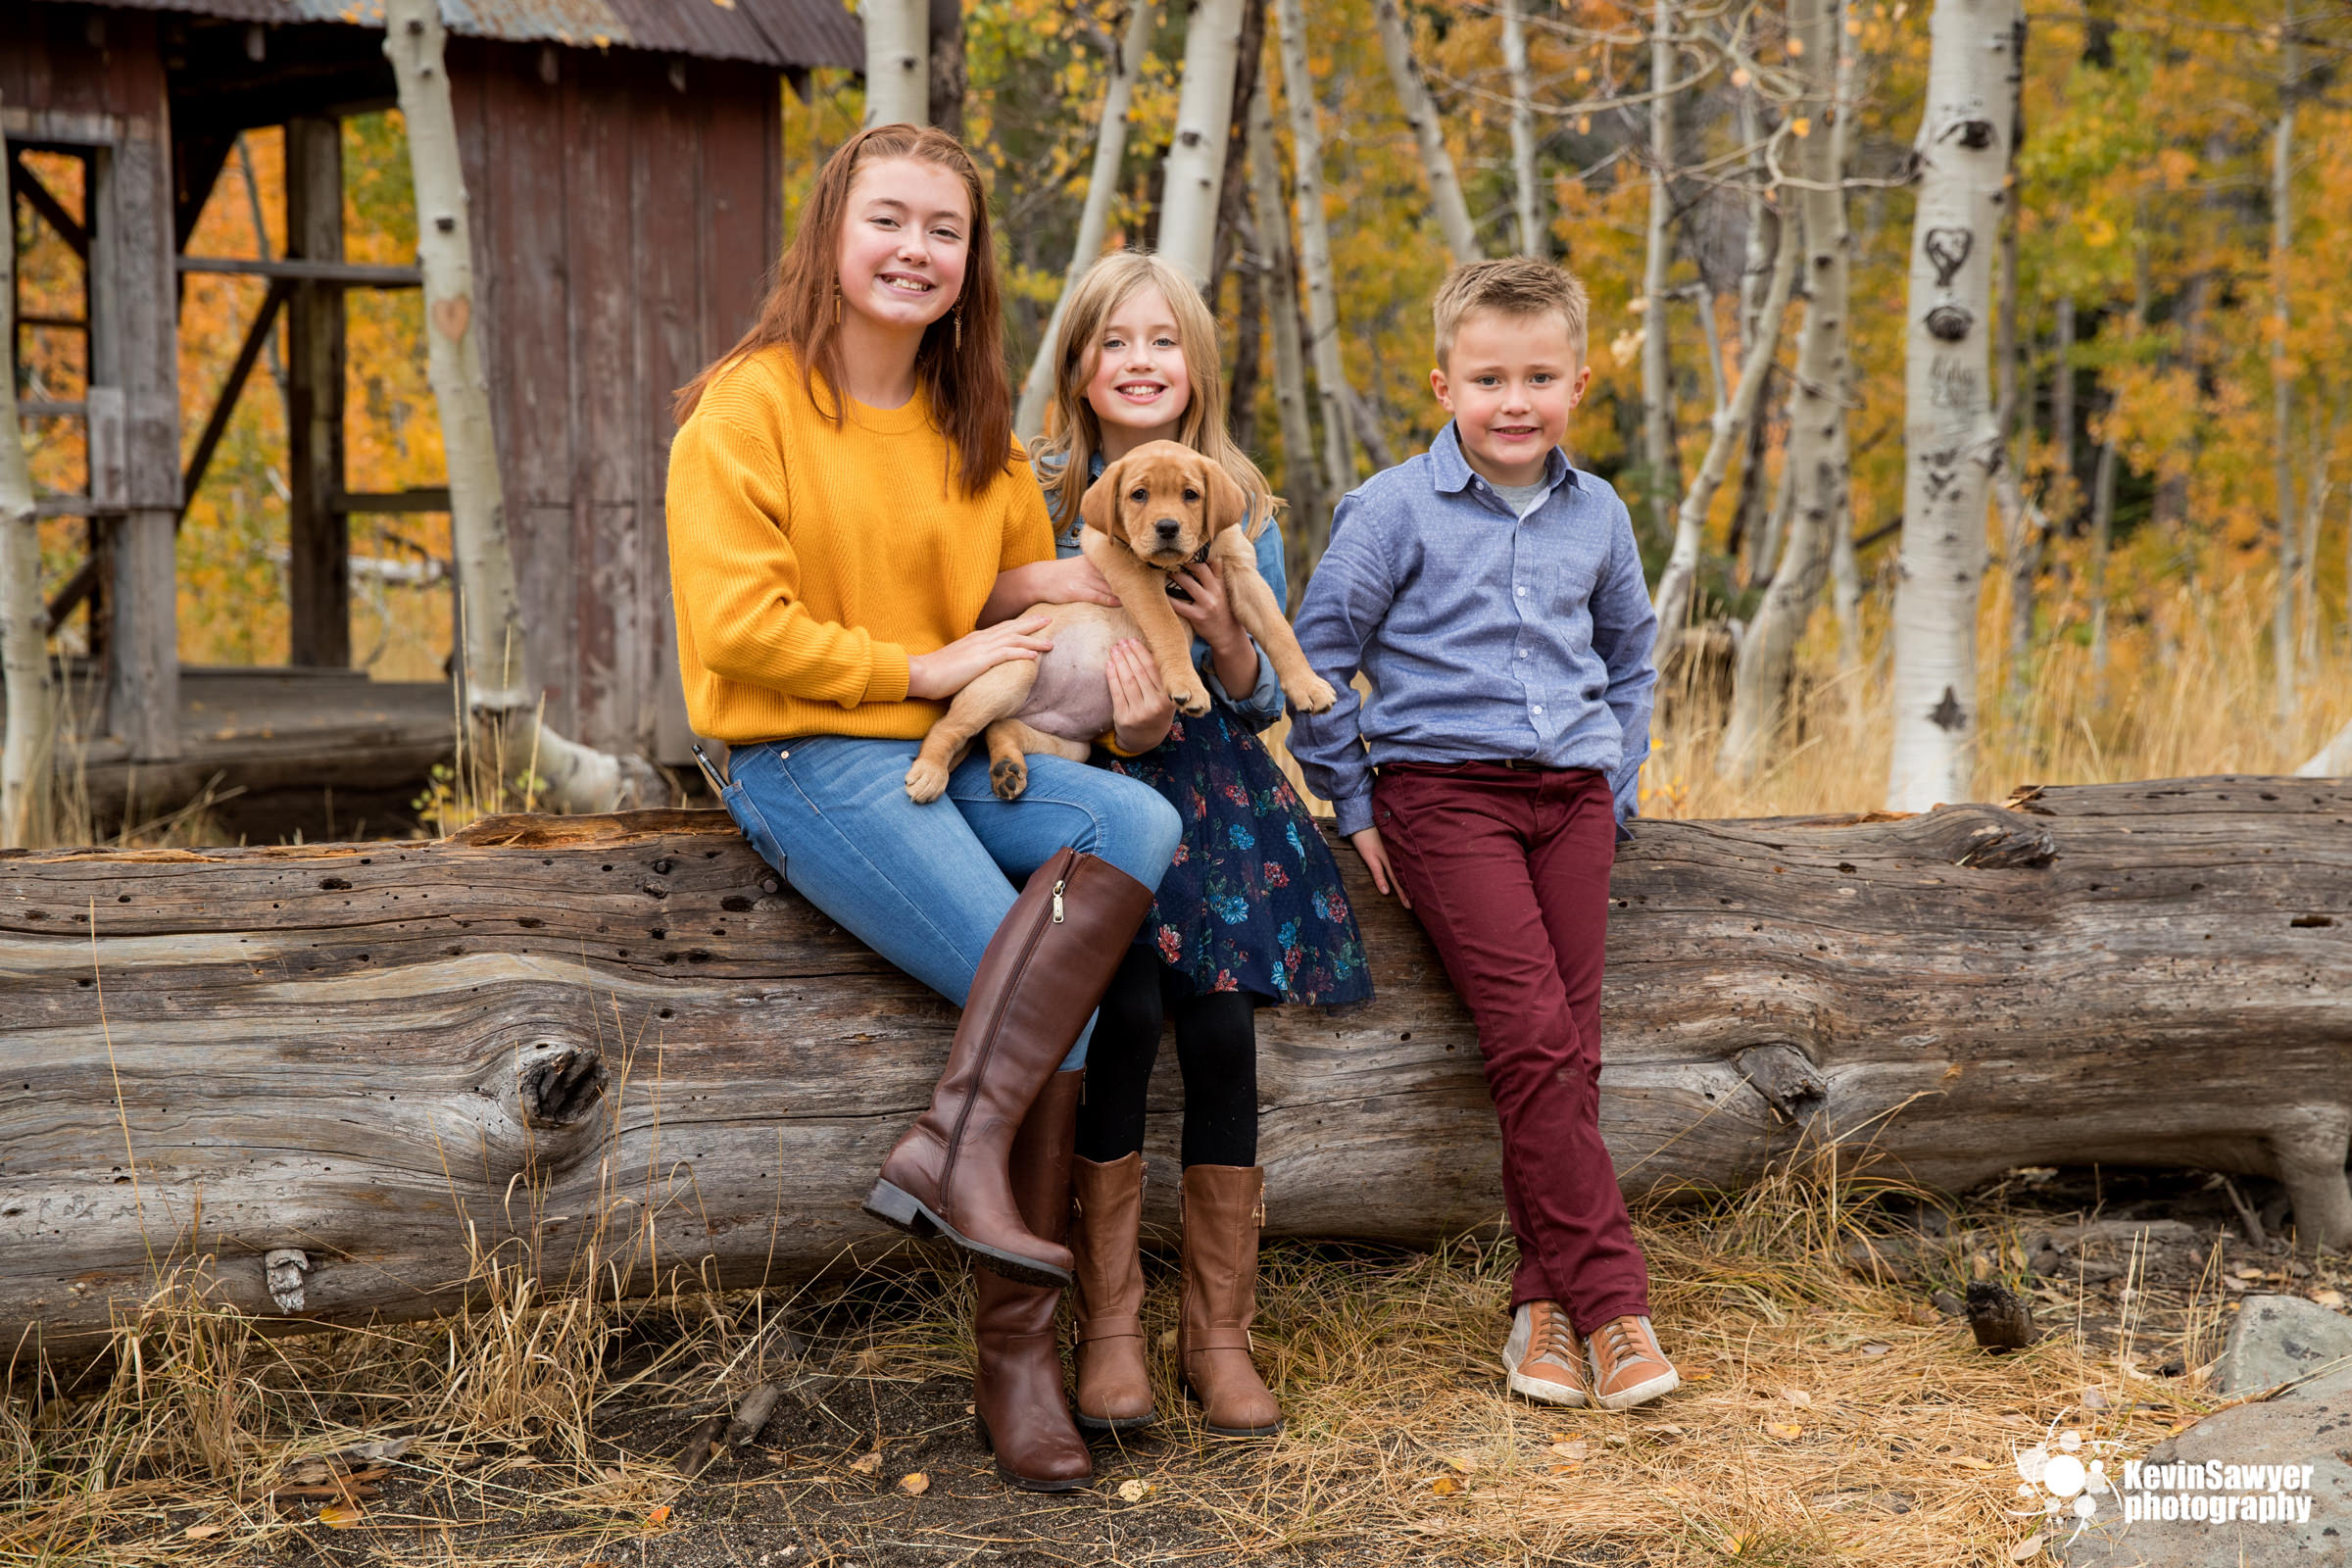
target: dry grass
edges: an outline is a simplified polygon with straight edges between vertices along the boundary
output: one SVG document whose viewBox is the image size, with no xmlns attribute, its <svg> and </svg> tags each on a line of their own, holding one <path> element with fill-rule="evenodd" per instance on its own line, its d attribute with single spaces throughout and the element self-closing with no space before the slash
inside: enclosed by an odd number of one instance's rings
<svg viewBox="0 0 2352 1568">
<path fill-rule="evenodd" d="M 2006 604 L 1989 594 L 1980 629 L 1981 732 L 1974 798 L 1998 801 L 2021 783 L 2075 784 L 2235 772 L 2288 774 L 2352 719 L 2352 647 L 2331 637 L 2316 665 L 2304 671 L 2292 719 L 2278 720 L 2270 654 L 2269 582 L 2241 576 L 2213 589 L 2193 581 L 2176 582 L 2114 630 L 2105 670 L 2098 668 L 2087 635 L 2058 634 L 2036 650 L 2028 676 L 2013 687 L 1999 662 Z M 1800 658 L 1799 685 L 1782 745 L 1752 778 L 1729 777 L 1717 771 L 1728 693 L 1704 687 L 1665 690 L 1642 791 L 1644 815 L 1700 818 L 1862 811 L 1884 807 L 1889 762 L 1891 643 L 1883 597 L 1868 606 L 1859 658 L 1841 658 L 1834 619 L 1826 609 L 1818 614 Z M 2062 627 L 2081 624 L 2082 609 L 2061 602 L 2050 611 Z"/>
<path fill-rule="evenodd" d="M 1259 1327 L 1262 1361 L 1286 1401 L 1290 1424 L 1277 1442 L 1245 1447 L 1187 1440 L 1182 1420 L 1147 1454 L 1102 1454 L 1095 1494 L 1074 1505 L 1101 1509 L 1125 1479 L 1152 1487 L 1142 1507 L 1180 1511 L 1215 1560 L 1252 1560 L 1288 1548 L 1374 1546 L 1381 1560 L 1522 1562 L 1998 1564 L 2034 1525 L 2017 1517 L 2012 1453 L 2060 1424 L 2141 1448 L 2204 1406 L 2190 1380 L 2140 1372 L 2170 1355 L 2196 1367 L 2213 1352 L 2221 1291 L 2209 1277 L 2194 1309 L 2101 1352 L 2071 1332 L 1996 1360 L 1923 1303 L 1922 1288 L 1875 1284 L 1852 1271 L 1846 1244 L 1918 1200 L 1816 1157 L 1735 1198 L 1642 1212 L 1662 1333 L 1691 1381 L 1680 1395 L 1630 1414 L 1547 1410 L 1504 1396 L 1495 1366 L 1511 1250 L 1468 1240 L 1427 1254 L 1285 1246 L 1269 1249 Z M 925 1272 L 865 1275 L 799 1292 L 612 1301 L 584 1278 L 541 1301 L 520 1270 L 477 1257 L 475 1307 L 450 1321 L 277 1340 L 212 1300 L 201 1268 L 178 1268 L 117 1333 L 114 1353 L 81 1373 L 21 1365 L 0 1413 L 0 1563 L 206 1563 L 330 1539 L 338 1508 L 384 1561 L 574 1564 L 730 1511 L 817 1507 L 810 1491 L 677 1474 L 667 1455 L 691 1417 L 762 1380 L 812 1368 L 878 1386 L 963 1375 L 970 1355 L 966 1281 Z M 1147 1320 L 1154 1340 L 1174 1329 L 1173 1281 L 1157 1268 Z M 906 1446 L 916 1433 L 847 1433 L 834 1466 L 855 1450 Z M 359 1494 L 380 1471 L 409 1484 L 398 1505 Z M 1165 1353 L 1154 1357 L 1163 1411 L 1183 1409 Z M 1995 1204 L 1957 1217 L 1997 1236 L 2009 1219 Z M 389 1461 L 353 1449 L 396 1434 L 411 1442 Z M 1971 1262 L 1956 1251 L 1936 1263 L 1957 1286 Z M 612 1446 L 624 1415 L 637 1452 Z M 2020 1259 L 2001 1247 L 1990 1266 L 2012 1272 Z"/>
</svg>

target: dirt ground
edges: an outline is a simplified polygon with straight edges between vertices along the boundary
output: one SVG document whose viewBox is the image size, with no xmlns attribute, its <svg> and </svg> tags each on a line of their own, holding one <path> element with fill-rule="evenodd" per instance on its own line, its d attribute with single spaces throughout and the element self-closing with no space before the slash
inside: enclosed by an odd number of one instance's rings
<svg viewBox="0 0 2352 1568">
<path fill-rule="evenodd" d="M 1664 1401 L 1621 1415 L 1541 1408 L 1505 1396 L 1496 1366 L 1510 1250 L 1465 1245 L 1440 1252 L 1282 1246 L 1268 1250 L 1259 1354 L 1291 1416 L 1279 1441 L 1244 1445 L 1203 1438 L 1155 1356 L 1162 1424 L 1140 1440 L 1098 1446 L 1094 1485 L 1061 1497 L 1018 1494 L 999 1484 L 970 1421 L 963 1280 L 916 1267 L 801 1293 L 615 1309 L 585 1339 L 519 1312 L 500 1327 L 415 1331 L 389 1348 L 309 1346 L 258 1366 L 233 1478 L 152 1456 L 89 1504 L 32 1483 L 64 1450 L 19 1469 L 11 1511 L 0 1511 L 0 1563 L 568 1564 L 583 1568 L 902 1568 L 937 1564 L 1813 1563 L 1867 1560 L 1884 1568 L 2034 1560 L 2033 1521 L 2016 1512 L 2010 1455 L 2063 1424 L 2144 1445 L 2214 1405 L 2198 1382 L 2245 1293 L 2293 1293 L 2340 1305 L 2342 1260 L 2296 1258 L 2281 1195 L 2268 1185 L 2187 1173 L 2025 1170 L 1953 1205 L 1897 1191 L 1867 1199 L 1792 1181 L 1720 1205 L 1643 1213 L 1661 1335 L 1690 1381 Z M 1958 1308 L 1971 1281 L 2006 1281 L 2032 1299 L 2041 1341 L 2005 1357 L 1979 1350 Z M 690 1436 L 763 1382 L 783 1392 L 762 1432 L 688 1478 L 678 1468 Z M 1173 1262 L 1152 1258 L 1147 1330 L 1172 1341 Z M 48 1418 L 112 1423 L 119 1415 L 68 1388 Z M 410 1440 L 391 1459 L 333 1455 L 360 1436 Z"/>
</svg>

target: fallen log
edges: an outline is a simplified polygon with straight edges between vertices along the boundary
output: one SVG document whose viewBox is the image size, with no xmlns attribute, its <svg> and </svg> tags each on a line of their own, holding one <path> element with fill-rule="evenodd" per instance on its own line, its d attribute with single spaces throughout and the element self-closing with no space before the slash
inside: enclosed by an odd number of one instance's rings
<svg viewBox="0 0 2352 1568">
<path fill-rule="evenodd" d="M 601 818 L 496 817 L 445 842 L 160 852 L 38 852 L 0 857 L 0 1324 L 12 1346 L 87 1344 L 175 1262 L 202 1259 L 216 1298 L 270 1318 L 338 1321 L 445 1311 L 495 1255 L 556 1279 L 594 1266 L 609 1290 L 793 1278 L 894 1244 L 857 1206 L 886 1147 L 925 1100 L 956 1016 L 785 889 L 716 812 L 651 811 Z M 2024 1163 L 2181 1164 L 2278 1177 L 2306 1244 L 2351 1245 L 2352 788 L 2340 781 L 2215 778 L 2019 792 L 2005 808 L 1965 805 L 1908 817 L 1644 822 L 1615 868 L 1601 1122 L 1627 1191 L 1730 1188 L 1812 1142 L 1875 1149 L 1885 1170 L 1951 1189 Z M 1345 853 L 1380 993 L 1368 1006 L 1261 1012 L 1261 1078 L 1271 1234 L 1424 1242 L 1493 1223 L 1500 1210 L 1496 1142 L 1472 1032 L 1411 918 L 1371 893 Z M 1153 1086 L 1152 1158 L 1173 1172 L 1173 1076 Z M 1151 1184 L 1152 1219 L 1172 1221 L 1173 1179 Z"/>
</svg>

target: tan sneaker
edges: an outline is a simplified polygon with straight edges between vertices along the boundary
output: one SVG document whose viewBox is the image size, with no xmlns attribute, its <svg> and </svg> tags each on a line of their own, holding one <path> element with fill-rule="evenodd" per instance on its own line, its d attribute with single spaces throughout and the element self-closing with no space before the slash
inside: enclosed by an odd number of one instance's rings
<svg viewBox="0 0 2352 1568">
<path fill-rule="evenodd" d="M 1553 1300 L 1534 1300 L 1517 1307 L 1502 1356 L 1509 1391 L 1539 1401 L 1563 1405 L 1583 1405 L 1589 1401 L 1583 1352 L 1564 1307 Z"/>
<path fill-rule="evenodd" d="M 1592 1366 L 1594 1402 L 1604 1409 L 1621 1410 L 1657 1398 L 1679 1387 L 1679 1374 L 1660 1348 L 1649 1319 L 1645 1316 L 1621 1316 L 1604 1325 L 1587 1341 Z"/>
</svg>

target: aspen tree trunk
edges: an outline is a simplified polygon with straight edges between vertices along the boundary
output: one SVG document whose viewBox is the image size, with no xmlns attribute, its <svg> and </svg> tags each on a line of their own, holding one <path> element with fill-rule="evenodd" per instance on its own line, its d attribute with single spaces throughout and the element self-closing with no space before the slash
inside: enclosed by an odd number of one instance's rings
<svg viewBox="0 0 2352 1568">
<path fill-rule="evenodd" d="M 1673 525 L 1673 497 L 1680 487 L 1678 456 L 1673 434 L 1672 368 L 1667 326 L 1667 283 L 1671 265 L 1672 172 L 1674 162 L 1674 104 L 1664 95 L 1675 72 L 1672 0 L 1655 0 L 1651 39 L 1649 201 L 1643 284 L 1642 352 L 1643 449 L 1653 533 L 1665 538 Z"/>
<path fill-rule="evenodd" d="M 2291 175 L 2297 106 L 2298 50 L 2291 3 L 2284 12 L 2280 107 L 2274 136 L 2271 197 L 2273 221 L 2271 268 L 2273 300 L 2269 361 L 2273 394 L 2274 449 L 2278 571 L 2273 630 L 2278 719 L 2282 727 L 2291 723 L 2296 705 L 2298 678 L 2294 611 L 2301 564 L 2290 442 L 2294 398 L 2286 339 L 2291 324 L 2289 287 L 2293 239 Z"/>
<path fill-rule="evenodd" d="M 1483 254 L 1454 164 L 1445 142 L 1443 122 L 1413 54 L 1411 27 L 1396 0 L 1372 0 L 1387 66 L 1406 119 L 1415 135 L 1430 187 L 1432 202 L 1444 240 L 1457 266 L 1482 259 Z"/>
<path fill-rule="evenodd" d="M 1298 226 L 1299 262 L 1307 293 L 1310 355 L 1322 418 L 1325 493 L 1335 502 L 1354 486 L 1354 444 L 1350 404 L 1341 356 L 1334 272 L 1324 203 L 1323 152 L 1317 104 L 1309 62 L 1303 0 L 1275 0 L 1284 88 L 1293 137 L 1293 205 Z"/>
<path fill-rule="evenodd" d="M 1228 136 L 1235 106 L 1232 102 L 1244 0 L 1194 0 L 1188 22 L 1185 60 L 1174 136 L 1167 156 L 1157 237 L 1158 252 L 1203 289 L 1209 283 Z"/>
<path fill-rule="evenodd" d="M 386 0 L 384 51 L 392 66 L 408 135 L 426 305 L 428 370 L 443 432 L 464 635 L 464 690 L 473 748 L 504 779 L 527 765 L 547 782 L 541 798 L 561 811 L 594 811 L 666 801 L 667 789 L 653 766 L 634 757 L 615 757 L 573 742 L 536 720 L 541 691 L 527 676 L 524 639 L 503 505 L 471 269 L 470 225 L 443 51 L 444 31 L 434 0 Z"/>
<path fill-rule="evenodd" d="M 1841 41 L 1838 0 L 1792 0 L 1790 36 L 1804 45 L 1798 57 L 1806 88 L 1799 114 L 1808 121 L 1808 134 L 1798 140 L 1800 236 L 1783 223 L 1782 245 L 1800 244 L 1808 294 L 1790 400 L 1780 557 L 1765 596 L 1740 647 L 1730 723 L 1716 765 L 1726 777 L 1748 777 L 1762 764 L 1782 726 L 1798 644 L 1821 594 L 1832 557 L 1832 530 L 1845 518 L 1849 468 L 1847 425 L 1849 251 L 1841 136 L 1836 133 L 1835 58 Z"/>
<path fill-rule="evenodd" d="M 963 104 L 968 88 L 968 67 L 961 0 L 926 0 L 926 111 L 928 122 L 960 138 L 964 135 Z"/>
<path fill-rule="evenodd" d="M 1748 164 L 1749 182 L 1744 194 L 1747 218 L 1740 294 L 1740 327 L 1743 346 L 1755 336 L 1772 273 L 1783 242 L 1781 217 L 1766 198 L 1770 177 L 1764 151 L 1760 93 L 1752 85 L 1740 91 L 1736 108 L 1741 140 L 1752 148 Z M 1727 546 L 1738 561 L 1742 583 L 1756 575 L 1749 564 L 1757 559 L 1767 525 L 1766 508 L 1771 504 L 1764 485 L 1769 442 L 1769 414 L 1764 413 L 1751 424 L 1740 462 L 1740 474 Z M 1769 386 L 1764 393 L 1766 410 L 1772 402 Z"/>
<path fill-rule="evenodd" d="M 2038 514 L 2024 493 L 2018 432 L 2020 405 L 2019 276 L 2022 195 L 2018 152 L 2024 135 L 2022 69 L 2014 76 L 2017 88 L 2011 107 L 2012 131 L 2004 179 L 2007 196 L 2002 213 L 2000 252 L 2000 289 L 1995 349 L 1997 377 L 1996 423 L 2001 459 L 1996 477 L 1996 496 L 2003 526 L 2004 564 L 2010 588 L 2013 629 L 2021 609 L 2026 626 L 2031 626 L 2040 552 Z M 2021 710 L 2029 683 L 2024 645 L 2012 640 L 2005 665 L 2013 711 Z M 2018 33 L 2021 59 L 2025 36 L 2022 22 Z"/>
<path fill-rule="evenodd" d="M 2108 618 L 2107 571 L 2111 543 L 2116 485 L 2120 458 L 2115 433 L 2120 398 L 2110 398 L 2106 420 L 2109 433 L 2101 445 L 2094 472 L 2091 506 L 2091 541 L 2086 574 L 2090 620 L 2090 657 L 2093 673 L 2103 685 L 2108 663 L 2107 622 Z"/>
<path fill-rule="evenodd" d="M 1274 134 L 1271 83 L 1261 76 L 1251 105 L 1249 128 L 1250 179 L 1275 370 L 1276 399 L 1283 448 L 1285 556 L 1293 605 L 1298 603 L 1325 540 L 1327 513 L 1315 448 L 1299 322 L 1297 271 Z"/>
<path fill-rule="evenodd" d="M 5 677 L 6 726 L 0 745 L 0 849 L 26 848 L 47 832 L 49 782 L 47 731 L 52 712 L 45 610 L 40 591 L 37 513 L 19 416 L 12 353 L 0 352 L 0 670 Z M 13 213 L 5 233 L 0 235 L 0 346 L 16 343 Z M 10 167 L 5 137 L 0 135 L 0 170 Z"/>
<path fill-rule="evenodd" d="M 928 0 L 862 0 L 858 8 L 864 33 L 866 92 L 863 125 L 926 122 L 930 100 L 928 20 Z"/>
<path fill-rule="evenodd" d="M 1520 255 L 1539 258 L 1547 257 L 1549 248 L 1537 171 L 1537 140 L 1525 26 L 1526 0 L 1504 0 L 1502 11 L 1502 45 L 1511 101 L 1510 128 L 1516 230 Z"/>
<path fill-rule="evenodd" d="M 1034 356 L 1016 413 L 1016 434 L 1025 442 L 1041 434 L 1054 390 L 1055 347 L 1074 286 L 1101 252 L 1126 148 L 1129 111 L 1134 85 L 1151 43 L 1156 9 L 1155 0 L 1132 0 L 1132 9 L 1106 82 L 1094 159 L 1072 257 L 1060 294 Z"/>
<path fill-rule="evenodd" d="M 1666 669 L 1687 629 L 1707 514 L 1736 451 L 1744 446 L 1759 419 L 1795 273 L 1796 246 L 1784 246 L 1773 270 L 1762 311 L 1748 335 L 1738 386 L 1714 416 L 1712 437 L 1700 469 L 1683 498 L 1677 518 L 1672 553 L 1658 584 L 1654 607 L 1659 622 L 1656 663 Z"/>
<path fill-rule="evenodd" d="M 1932 21 L 1927 108 L 1917 145 L 1921 172 L 1914 230 L 1906 364 L 1906 492 L 1900 576 L 1894 614 L 1893 741 L 1888 806 L 1914 811 L 1968 797 L 1977 732 L 1975 635 L 1985 552 L 1986 488 L 2001 460 L 2000 438 L 1987 398 L 1991 255 L 1998 238 L 2022 19 L 2015 0 L 1937 0 Z"/>
<path fill-rule="evenodd" d="M 1853 677 L 1861 662 L 1861 580 L 1854 537 L 1850 481 L 1839 488 L 1838 509 L 1831 520 L 1830 551 L 1833 606 L 1839 630 L 1838 659 L 1840 673 Z M 1858 109 L 1860 57 L 1850 38 L 1848 14 L 1842 6 L 1833 18 L 1837 47 L 1834 110 L 1830 124 L 1834 165 L 1843 178 Z M 1853 401 L 1853 374 L 1841 358 L 1838 393 L 1841 424 Z M 1860 679 L 1849 678 L 1843 684 L 1854 717 L 1859 720 L 1864 693 Z"/>
</svg>

